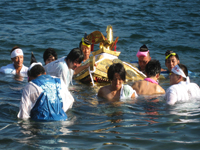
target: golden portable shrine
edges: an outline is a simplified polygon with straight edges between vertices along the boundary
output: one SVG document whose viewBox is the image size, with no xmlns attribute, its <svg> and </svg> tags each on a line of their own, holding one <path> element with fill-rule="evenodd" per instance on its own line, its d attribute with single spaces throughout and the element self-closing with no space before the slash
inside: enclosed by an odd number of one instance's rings
<svg viewBox="0 0 200 150">
<path fill-rule="evenodd" d="M 128 62 L 123 61 L 119 59 L 118 58 L 121 52 L 117 51 L 116 50 L 116 44 L 118 40 L 118 36 L 113 42 L 113 34 L 112 27 L 113 26 L 109 25 L 106 30 L 107 34 L 107 38 L 105 38 L 103 34 L 99 31 L 95 31 L 89 34 L 86 38 L 88 40 L 92 43 L 92 47 L 94 47 L 94 44 L 99 44 L 99 50 L 91 52 L 93 56 L 92 56 L 87 60 L 80 65 L 86 65 L 84 64 L 90 63 L 90 67 L 84 70 L 78 74 L 74 76 L 74 79 L 80 81 L 84 83 L 93 83 L 93 85 L 97 82 L 105 82 L 103 83 L 109 82 L 108 78 L 107 77 L 107 71 L 110 65 L 114 63 L 121 63 L 124 65 L 126 72 L 126 81 L 132 81 L 143 80 L 146 76 L 141 72 L 135 66 Z"/>
</svg>

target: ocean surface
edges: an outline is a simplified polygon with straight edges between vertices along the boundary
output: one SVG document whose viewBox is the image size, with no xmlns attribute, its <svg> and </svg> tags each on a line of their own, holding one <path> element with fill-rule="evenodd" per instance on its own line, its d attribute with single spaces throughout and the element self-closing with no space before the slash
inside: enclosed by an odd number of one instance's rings
<svg viewBox="0 0 200 150">
<path fill-rule="evenodd" d="M 67 0 L 0 0 L 0 66 L 4 66 L 11 63 L 10 56 L 10 51 L 16 44 L 24 50 L 24 65 L 29 66 L 32 51 L 38 61 L 43 62 L 43 52 L 50 47 L 56 50 L 59 58 L 68 54 L 71 49 L 78 47 L 80 41 L 85 32 L 88 34 L 97 30 L 101 32 L 106 36 L 106 27 L 112 24 L 114 38 L 119 37 L 117 45 L 117 50 L 121 52 L 119 59 L 129 62 L 137 59 L 136 54 L 140 46 L 146 44 L 150 50 L 152 58 L 157 59 L 161 62 L 162 68 L 166 69 L 164 53 L 168 50 L 172 50 L 179 54 L 180 62 L 186 65 L 190 71 L 194 72 L 196 75 L 191 77 L 191 81 L 200 84 L 200 0 L 148 0 L 120 0 L 116 1 L 108 0 Z M 185 149 L 199 149 L 200 145 L 200 101 L 194 101 L 169 107 L 165 103 L 163 96 L 140 97 L 135 101 L 128 100 L 124 103 L 110 103 L 102 102 L 96 95 L 99 87 L 94 87 L 74 81 L 71 90 L 76 101 L 72 109 L 67 112 L 68 120 L 61 122 L 45 122 L 23 121 L 17 118 L 22 91 L 27 82 L 26 78 L 22 81 L 18 81 L 19 76 L 0 74 L 0 149 L 54 149 L 73 150 L 77 149 L 88 150 L 92 150 L 117 149 L 121 150 L 136 149 L 141 150 L 150 149 L 154 150 Z M 169 86 L 169 79 L 160 80 L 161 86 L 166 90 Z"/>
</svg>

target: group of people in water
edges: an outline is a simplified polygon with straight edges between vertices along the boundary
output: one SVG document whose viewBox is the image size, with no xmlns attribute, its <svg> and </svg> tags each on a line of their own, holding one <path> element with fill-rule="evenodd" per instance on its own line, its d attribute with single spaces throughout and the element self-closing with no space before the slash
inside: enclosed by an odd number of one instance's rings
<svg viewBox="0 0 200 150">
<path fill-rule="evenodd" d="M 66 120 L 67 116 L 65 112 L 73 106 L 74 99 L 69 90 L 69 86 L 72 81 L 74 75 L 89 67 L 89 63 L 82 65 L 80 64 L 90 58 L 89 57 L 91 52 L 91 42 L 86 38 L 82 38 L 78 48 L 72 49 L 67 56 L 57 59 L 57 55 L 53 48 L 49 48 L 44 52 L 43 57 L 45 65 L 43 67 L 42 63 L 34 61 L 29 68 L 23 65 L 23 53 L 22 49 L 16 46 L 11 51 L 10 55 L 13 63 L 6 66 L 1 67 L 0 72 L 7 74 L 13 74 L 28 75 L 28 82 L 23 90 L 19 109 L 18 118 L 24 119 L 45 120 Z M 177 53 L 168 50 L 165 54 L 165 64 L 168 70 L 162 69 L 159 60 L 151 59 L 149 50 L 146 45 L 140 47 L 137 53 L 138 61 L 133 62 L 131 63 L 147 76 L 143 81 L 135 81 L 132 86 L 125 84 L 126 78 L 126 72 L 122 63 L 114 63 L 108 68 L 107 75 L 111 85 L 104 86 L 100 88 L 97 95 L 109 101 L 117 101 L 128 98 L 135 98 L 142 95 L 165 94 L 166 104 L 173 105 L 178 102 L 187 102 L 191 100 L 200 98 L 200 89 L 198 85 L 194 83 L 190 83 L 187 67 L 179 62 L 179 58 Z M 166 91 L 157 83 L 161 72 L 169 73 L 170 83 L 171 86 Z"/>
</svg>

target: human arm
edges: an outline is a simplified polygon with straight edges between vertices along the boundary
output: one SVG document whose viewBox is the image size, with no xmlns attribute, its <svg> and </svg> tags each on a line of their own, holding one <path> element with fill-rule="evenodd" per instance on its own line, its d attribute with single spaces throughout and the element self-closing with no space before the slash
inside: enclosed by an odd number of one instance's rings
<svg viewBox="0 0 200 150">
<path fill-rule="evenodd" d="M 5 74 L 15 74 L 16 72 L 13 64 L 8 64 L 7 66 L 3 66 L 0 68 L 0 72 L 4 73 Z"/>
<path fill-rule="evenodd" d="M 103 91 L 104 87 L 101 87 L 98 92 L 97 96 L 102 97 L 103 97 L 104 93 L 104 89 Z"/>
<path fill-rule="evenodd" d="M 161 72 L 164 71 L 168 71 L 162 68 L 161 67 Z"/>
<path fill-rule="evenodd" d="M 28 83 L 25 87 L 23 91 L 21 99 L 19 108 L 19 112 L 17 116 L 18 118 L 22 119 L 26 119 L 30 118 L 30 114 L 31 110 L 35 104 L 41 92 L 40 90 L 36 90 L 36 89 L 32 84 Z"/>
<path fill-rule="evenodd" d="M 171 89 L 168 89 L 165 95 L 166 103 L 169 105 L 174 105 L 176 103 L 177 99 L 177 95 L 175 91 Z"/>
<path fill-rule="evenodd" d="M 74 102 L 74 98 L 73 97 L 68 89 L 68 87 L 66 87 L 66 86 L 61 79 L 61 87 L 60 92 L 62 99 L 63 105 L 62 109 L 63 107 L 63 109 L 65 113 L 68 109 L 72 108 Z"/>
<path fill-rule="evenodd" d="M 137 97 L 137 93 L 135 91 L 131 96 L 131 98 L 133 98 Z"/>
<path fill-rule="evenodd" d="M 156 88 L 156 94 L 165 94 L 165 91 L 159 84 Z"/>
<path fill-rule="evenodd" d="M 83 70 L 89 67 L 90 65 L 90 63 L 87 63 L 87 64 L 77 67 L 74 71 L 74 75 L 78 74 L 79 73 Z"/>
</svg>

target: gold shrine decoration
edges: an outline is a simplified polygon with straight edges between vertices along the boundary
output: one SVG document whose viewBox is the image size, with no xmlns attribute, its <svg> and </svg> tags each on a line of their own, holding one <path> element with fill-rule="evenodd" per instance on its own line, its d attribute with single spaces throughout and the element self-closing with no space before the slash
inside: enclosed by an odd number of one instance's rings
<svg viewBox="0 0 200 150">
<path fill-rule="evenodd" d="M 113 33 L 112 26 L 110 25 L 108 25 L 106 30 L 107 34 L 107 40 L 108 44 L 112 44 L 113 40 Z"/>
<path fill-rule="evenodd" d="M 118 57 L 119 56 L 121 52 L 117 51 L 113 51 L 105 48 L 106 47 L 102 47 L 102 48 L 96 51 L 92 52 L 93 57 L 94 56 L 102 53 L 107 53 Z"/>
<path fill-rule="evenodd" d="M 127 62 L 122 61 L 117 58 L 120 54 L 120 52 L 116 50 L 115 46 L 118 41 L 118 36 L 114 41 L 113 38 L 113 29 L 111 25 L 108 25 L 106 29 L 107 37 L 106 37 L 99 31 L 95 31 L 89 34 L 86 38 L 93 44 L 99 44 L 99 50 L 95 51 L 92 52 L 93 56 L 92 56 L 87 60 L 83 63 L 89 62 L 90 66 L 89 69 L 87 68 L 83 70 L 83 71 L 76 75 L 74 77 L 75 80 L 79 80 L 83 82 L 88 83 L 93 82 L 93 80 L 100 83 L 103 82 L 109 82 L 107 75 L 107 71 L 110 65 L 114 63 L 118 63 L 118 62 L 123 64 L 126 71 L 126 80 L 129 81 L 143 80 L 145 77 L 136 67 L 131 64 Z M 109 55 L 113 55 L 112 56 L 113 59 L 109 59 Z M 101 56 L 101 53 L 105 53 L 103 54 Z"/>
</svg>

